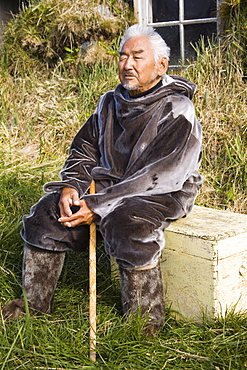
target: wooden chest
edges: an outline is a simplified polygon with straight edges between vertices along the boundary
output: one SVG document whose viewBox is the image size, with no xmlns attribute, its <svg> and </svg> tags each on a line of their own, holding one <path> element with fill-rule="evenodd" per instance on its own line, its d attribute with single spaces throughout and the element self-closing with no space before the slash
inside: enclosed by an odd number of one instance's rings
<svg viewBox="0 0 247 370">
<path fill-rule="evenodd" d="M 233 308 L 237 311 L 247 311 L 247 215 L 195 206 L 191 214 L 186 218 L 173 222 L 166 231 L 166 245 L 162 257 L 162 267 L 166 299 L 166 303 L 177 315 L 181 315 L 190 320 L 201 320 L 203 316 L 212 317 L 223 315 Z"/>
</svg>

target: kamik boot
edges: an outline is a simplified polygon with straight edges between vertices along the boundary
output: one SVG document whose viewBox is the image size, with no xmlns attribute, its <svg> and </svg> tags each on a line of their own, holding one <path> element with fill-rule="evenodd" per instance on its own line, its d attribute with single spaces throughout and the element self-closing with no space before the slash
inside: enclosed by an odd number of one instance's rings
<svg viewBox="0 0 247 370">
<path fill-rule="evenodd" d="M 22 277 L 22 284 L 25 291 L 29 307 L 31 313 L 35 314 L 42 313 L 50 313 L 52 310 L 53 299 L 58 280 L 62 270 L 65 256 L 65 252 L 56 252 L 44 250 L 27 245 L 25 245 L 24 248 L 23 262 Z M 24 298 L 20 298 L 12 301 L 5 305 L 2 311 L 3 317 L 5 321 L 17 318 L 23 316 L 25 313 L 25 305 Z"/>
<path fill-rule="evenodd" d="M 123 311 L 126 314 L 135 313 L 139 312 L 148 319 L 143 331 L 143 334 L 150 336 L 155 336 L 156 332 L 163 326 L 165 310 L 164 305 L 164 298 L 163 287 L 160 263 L 158 263 L 155 267 L 140 269 L 125 269 L 120 266 L 120 273 L 121 291 Z"/>
</svg>

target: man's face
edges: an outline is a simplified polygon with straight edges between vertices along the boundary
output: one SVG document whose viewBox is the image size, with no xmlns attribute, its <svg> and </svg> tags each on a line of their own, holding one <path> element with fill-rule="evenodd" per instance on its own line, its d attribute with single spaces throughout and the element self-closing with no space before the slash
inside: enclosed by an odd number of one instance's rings
<svg viewBox="0 0 247 370">
<path fill-rule="evenodd" d="M 157 84 L 161 79 L 167 68 L 168 62 L 166 58 L 161 58 L 156 64 L 154 57 L 154 52 L 148 37 L 141 36 L 143 37 L 133 37 L 126 41 L 120 52 L 119 63 L 118 65 L 119 69 L 119 77 L 121 82 L 129 92 L 131 96 L 139 94 L 148 90 Z"/>
</svg>

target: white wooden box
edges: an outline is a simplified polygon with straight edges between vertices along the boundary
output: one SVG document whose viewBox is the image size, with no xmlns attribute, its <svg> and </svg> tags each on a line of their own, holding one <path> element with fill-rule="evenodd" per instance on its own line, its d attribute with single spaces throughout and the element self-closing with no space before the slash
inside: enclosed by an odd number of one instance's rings
<svg viewBox="0 0 247 370">
<path fill-rule="evenodd" d="M 166 304 L 179 315 L 187 319 L 195 321 L 201 320 L 203 316 L 210 318 L 223 315 L 234 307 L 236 312 L 247 311 L 247 215 L 240 214 L 203 207 L 194 206 L 192 213 L 186 218 L 173 222 L 165 232 L 166 238 L 166 245 L 162 255 L 162 268 L 165 290 Z"/>
</svg>

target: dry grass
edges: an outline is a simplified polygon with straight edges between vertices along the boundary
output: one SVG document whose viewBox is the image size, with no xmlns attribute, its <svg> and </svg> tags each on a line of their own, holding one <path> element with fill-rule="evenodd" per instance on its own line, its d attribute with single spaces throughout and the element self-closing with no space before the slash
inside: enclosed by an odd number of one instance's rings
<svg viewBox="0 0 247 370">
<path fill-rule="evenodd" d="M 95 0 L 77 0 L 73 1 L 61 0 L 42 0 L 33 3 L 17 16 L 13 21 L 9 23 L 4 35 L 5 45 L 5 50 L 4 57 L 9 67 L 9 71 L 13 74 L 20 73 L 30 73 L 30 68 L 38 71 L 45 66 L 53 68 L 61 62 L 67 60 L 71 63 L 73 61 L 75 71 L 78 63 L 86 58 L 87 62 L 95 63 L 107 60 L 108 50 L 112 46 L 111 43 L 120 36 L 129 23 L 134 20 L 127 5 L 121 0 L 114 1 L 108 0 L 103 1 Z M 92 47 L 90 54 L 82 55 L 81 45 L 85 43 L 91 43 Z M 99 49 L 103 50 L 105 45 L 105 54 L 98 59 L 98 53 Z"/>
<path fill-rule="evenodd" d="M 12 162 L 17 160 L 21 162 L 28 159 L 30 163 L 50 160 L 54 160 L 58 158 L 62 161 L 65 157 L 72 139 L 76 132 L 92 112 L 101 92 L 115 86 L 117 81 L 116 75 L 107 69 L 105 69 L 105 74 L 101 67 L 95 67 L 94 72 L 95 75 L 92 79 L 92 74 L 82 75 L 80 79 L 69 78 L 58 73 L 49 78 L 45 74 L 42 78 L 36 79 L 33 75 L 25 78 L 21 77 L 13 78 L 9 76 L 5 76 L 1 81 L 2 89 L 2 94 L 1 98 L 4 103 L 2 107 L 0 115 L 1 119 L 1 125 L 0 129 L 4 155 L 7 162 Z M 106 80 L 101 77 L 105 76 Z"/>
<path fill-rule="evenodd" d="M 184 72 L 185 76 L 196 82 L 198 87 L 195 99 L 195 104 L 198 117 L 203 126 L 204 140 L 203 138 L 204 152 L 202 170 L 205 177 L 205 182 L 198 200 L 200 204 L 217 208 L 223 208 L 242 213 L 247 213 L 247 196 L 246 192 L 247 170 L 247 154 L 246 150 L 247 142 L 247 108 L 246 104 L 247 94 L 247 86 L 243 78 L 243 72 L 240 62 L 241 59 L 239 49 L 233 45 L 227 39 L 216 44 L 210 43 L 207 47 L 202 43 L 197 50 L 198 55 L 197 63 L 190 65 L 186 72 Z"/>
</svg>

